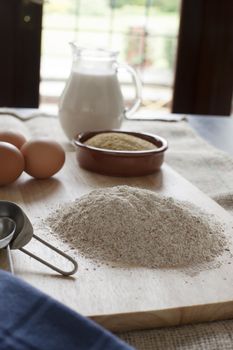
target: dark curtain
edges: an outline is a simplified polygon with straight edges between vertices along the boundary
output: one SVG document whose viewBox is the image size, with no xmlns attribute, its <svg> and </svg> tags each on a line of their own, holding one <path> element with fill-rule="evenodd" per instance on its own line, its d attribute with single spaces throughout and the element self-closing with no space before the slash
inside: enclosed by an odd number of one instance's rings
<svg viewBox="0 0 233 350">
<path fill-rule="evenodd" d="M 0 33 L 1 38 L 0 59 L 0 107 L 38 107 L 39 99 L 40 62 L 41 36 L 42 6 L 27 0 L 0 0 Z"/>
<path fill-rule="evenodd" d="M 176 69 L 172 112 L 177 113 L 201 114 L 214 115 L 230 115 L 232 106 L 233 76 L 233 0 L 182 0 L 181 15 Z"/>
</svg>

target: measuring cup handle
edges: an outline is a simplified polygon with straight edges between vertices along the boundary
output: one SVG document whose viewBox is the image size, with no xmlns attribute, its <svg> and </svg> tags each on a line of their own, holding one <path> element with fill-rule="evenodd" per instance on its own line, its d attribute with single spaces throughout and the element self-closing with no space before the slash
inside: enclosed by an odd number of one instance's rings
<svg viewBox="0 0 233 350">
<path fill-rule="evenodd" d="M 61 274 L 66 276 L 74 274 L 77 270 L 78 269 L 78 265 L 76 261 L 71 257 L 57 248 L 45 241 L 39 237 L 37 235 L 33 234 L 33 238 L 34 238 L 57 253 L 58 254 L 64 257 L 72 263 L 74 267 L 73 268 L 71 271 L 66 271 L 62 270 L 46 261 L 32 253 L 24 248 L 20 248 L 21 251 L 33 258 L 52 269 L 57 272 Z"/>
<path fill-rule="evenodd" d="M 129 72 L 132 77 L 135 88 L 136 93 L 135 94 L 135 100 L 129 108 L 125 108 L 125 115 L 126 119 L 130 119 L 129 116 L 133 114 L 139 107 L 141 103 L 142 99 L 141 94 L 142 96 L 142 84 L 140 79 L 137 73 L 134 68 L 126 64 L 122 64 L 118 66 L 118 70 L 124 69 L 125 70 Z"/>
</svg>

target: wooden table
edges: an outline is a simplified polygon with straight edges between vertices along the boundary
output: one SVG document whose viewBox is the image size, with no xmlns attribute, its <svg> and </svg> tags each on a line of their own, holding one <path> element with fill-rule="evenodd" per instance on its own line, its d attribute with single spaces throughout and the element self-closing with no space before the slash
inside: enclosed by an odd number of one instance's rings
<svg viewBox="0 0 233 350">
<path fill-rule="evenodd" d="M 203 116 L 195 115 L 197 116 L 188 116 L 189 123 L 193 129 L 197 131 L 197 133 L 217 148 L 218 148 L 228 153 L 233 156 L 233 117 Z"/>
</svg>

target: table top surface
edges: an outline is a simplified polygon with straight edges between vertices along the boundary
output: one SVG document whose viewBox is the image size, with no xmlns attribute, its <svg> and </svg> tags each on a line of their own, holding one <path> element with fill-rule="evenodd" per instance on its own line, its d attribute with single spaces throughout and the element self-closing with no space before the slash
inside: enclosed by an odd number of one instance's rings
<svg viewBox="0 0 233 350">
<path fill-rule="evenodd" d="M 233 117 L 208 116 L 204 116 L 194 115 L 192 116 L 188 116 L 189 123 L 194 130 L 202 137 L 210 143 L 216 147 L 232 155 L 233 155 Z"/>
<path fill-rule="evenodd" d="M 214 146 L 226 152 L 231 155 L 233 155 L 233 116 L 222 116 L 200 115 L 188 115 L 186 116 L 191 127 L 203 138 L 208 142 Z M 43 110 L 28 108 L 1 108 L 0 114 L 2 114 L 4 110 L 9 111 L 13 111 L 26 118 L 31 115 L 39 112 L 44 113 Z M 156 117 L 158 117 L 155 110 Z M 161 120 L 163 117 L 161 115 Z M 153 111 L 149 111 L 150 113 Z"/>
</svg>

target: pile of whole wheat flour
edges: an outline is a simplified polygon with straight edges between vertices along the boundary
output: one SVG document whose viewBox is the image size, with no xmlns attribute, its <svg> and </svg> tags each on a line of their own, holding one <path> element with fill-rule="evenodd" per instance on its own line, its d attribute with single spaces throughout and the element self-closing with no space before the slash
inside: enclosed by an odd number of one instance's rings
<svg viewBox="0 0 233 350">
<path fill-rule="evenodd" d="M 199 208 L 187 202 L 183 202 L 156 193 L 148 190 L 125 186 L 112 187 L 94 190 L 88 194 L 69 203 L 63 205 L 51 213 L 45 221 L 53 233 L 78 251 L 80 255 L 101 263 L 116 263 L 123 266 L 137 266 L 153 268 L 162 267 L 188 266 L 197 264 L 210 262 L 222 254 L 227 247 L 227 242 L 222 225 L 212 216 L 203 211 Z"/>
</svg>

